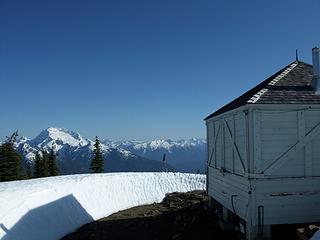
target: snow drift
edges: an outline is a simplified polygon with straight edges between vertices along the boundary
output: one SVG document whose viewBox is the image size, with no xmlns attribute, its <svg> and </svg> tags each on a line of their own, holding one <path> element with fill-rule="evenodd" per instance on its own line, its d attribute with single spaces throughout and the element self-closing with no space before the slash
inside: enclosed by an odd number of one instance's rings
<svg viewBox="0 0 320 240">
<path fill-rule="evenodd" d="M 164 198 L 165 194 L 176 191 L 181 192 L 205 188 L 205 175 L 174 173 L 108 173 L 106 174 L 89 174 L 64 176 L 0 183 L 0 239 L 5 240 L 41 240 L 45 239 L 50 240 L 56 240 L 73 231 L 82 225 L 109 215 L 118 211 L 144 204 L 149 204 L 155 202 L 159 202 Z"/>
</svg>

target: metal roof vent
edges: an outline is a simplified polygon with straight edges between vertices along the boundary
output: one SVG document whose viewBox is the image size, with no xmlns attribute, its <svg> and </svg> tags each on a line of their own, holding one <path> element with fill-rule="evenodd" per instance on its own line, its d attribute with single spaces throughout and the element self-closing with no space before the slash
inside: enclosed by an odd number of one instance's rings
<svg viewBox="0 0 320 240">
<path fill-rule="evenodd" d="M 313 70 L 313 75 L 312 86 L 314 89 L 316 93 L 316 94 L 320 94 L 320 76 L 319 71 L 320 73 L 319 55 L 319 49 L 318 47 L 314 47 L 312 50 L 312 54 Z"/>
</svg>

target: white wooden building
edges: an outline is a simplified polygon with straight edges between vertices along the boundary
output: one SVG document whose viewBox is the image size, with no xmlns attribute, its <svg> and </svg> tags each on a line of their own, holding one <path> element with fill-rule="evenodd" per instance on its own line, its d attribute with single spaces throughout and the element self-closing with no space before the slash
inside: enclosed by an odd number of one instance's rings
<svg viewBox="0 0 320 240">
<path fill-rule="evenodd" d="M 320 97 L 319 62 L 319 48 L 313 48 L 313 66 L 297 60 L 293 62 L 238 98 L 229 103 L 206 118 L 208 154 L 207 163 L 207 190 L 209 196 L 245 221 L 246 235 L 248 239 L 255 239 L 262 236 L 268 237 L 270 233 L 270 226 L 277 224 L 287 224 L 313 222 L 320 222 Z"/>
</svg>

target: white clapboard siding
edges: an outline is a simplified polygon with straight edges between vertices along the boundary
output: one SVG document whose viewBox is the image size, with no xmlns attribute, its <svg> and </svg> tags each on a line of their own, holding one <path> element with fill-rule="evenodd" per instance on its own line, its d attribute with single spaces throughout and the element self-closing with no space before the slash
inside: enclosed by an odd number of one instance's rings
<svg viewBox="0 0 320 240">
<path fill-rule="evenodd" d="M 312 171 L 312 175 L 315 176 L 320 176 L 320 136 L 317 136 L 311 143 L 311 147 L 312 153 L 311 157 Z"/>
<path fill-rule="evenodd" d="M 256 200 L 256 209 L 259 205 L 264 207 L 264 224 L 281 224 L 298 223 L 319 221 L 320 211 L 320 177 L 316 177 L 314 178 L 293 178 L 271 179 L 261 179 L 255 182 Z"/>
<path fill-rule="evenodd" d="M 291 104 L 287 110 L 285 106 L 263 106 L 258 107 L 252 106 L 245 114 L 242 109 L 210 120 L 208 125 L 208 145 L 213 153 L 212 163 L 208 169 L 208 194 L 228 209 L 236 214 L 246 222 L 250 229 L 254 229 L 262 221 L 264 225 L 319 222 L 320 208 L 320 108 L 298 106 L 294 108 Z M 262 216 L 257 210 L 263 211 Z M 250 160 L 250 169 L 248 165 Z"/>
<path fill-rule="evenodd" d="M 260 149 L 261 153 L 261 166 L 263 170 L 271 164 L 286 151 L 290 149 L 298 140 L 297 119 L 297 112 L 267 111 L 262 111 L 257 113 L 261 115 L 260 131 L 261 137 Z"/>
<path fill-rule="evenodd" d="M 313 140 L 307 150 L 311 152 L 310 160 L 311 170 L 313 176 L 320 176 L 320 134 L 313 139 Z M 309 132 L 319 123 L 320 119 L 320 110 L 310 110 L 305 112 L 306 130 L 307 134 Z M 305 156 L 308 157 L 308 155 Z"/>
<path fill-rule="evenodd" d="M 250 188 L 248 179 L 246 179 L 240 176 L 235 175 L 228 173 L 220 173 L 219 170 L 213 168 L 209 168 L 209 182 L 208 187 L 209 185 L 208 191 L 209 195 L 215 199 L 221 204 L 227 208 L 231 211 L 234 212 L 243 219 L 247 219 L 249 217 L 248 210 L 249 192 L 248 194 Z M 233 200 L 233 206 L 231 205 Z"/>
<path fill-rule="evenodd" d="M 283 164 L 283 166 L 275 171 L 272 175 L 272 176 L 277 177 L 277 176 L 282 177 L 293 177 L 291 176 L 298 177 L 304 177 L 305 175 L 305 170 L 304 153 L 305 155 L 304 149 L 302 149 L 291 158 L 290 160 Z"/>
<path fill-rule="evenodd" d="M 318 124 L 320 120 L 320 111 L 318 110 L 306 110 L 305 113 L 305 121 L 306 131 L 308 132 Z"/>
<path fill-rule="evenodd" d="M 302 139 L 320 123 L 320 111 L 318 110 L 300 109 L 287 111 L 279 110 L 260 110 L 258 111 L 254 111 L 254 134 L 259 136 L 254 138 L 254 155 L 255 173 L 262 173 L 267 170 L 279 160 L 283 155 L 298 143 L 300 139 Z M 319 140 L 320 136 L 316 136 L 311 142 L 306 144 L 286 161 L 285 161 L 270 173 L 266 173 L 267 176 L 282 177 L 289 177 L 319 176 L 320 164 L 316 159 L 319 159 L 318 150 L 320 146 Z"/>
</svg>

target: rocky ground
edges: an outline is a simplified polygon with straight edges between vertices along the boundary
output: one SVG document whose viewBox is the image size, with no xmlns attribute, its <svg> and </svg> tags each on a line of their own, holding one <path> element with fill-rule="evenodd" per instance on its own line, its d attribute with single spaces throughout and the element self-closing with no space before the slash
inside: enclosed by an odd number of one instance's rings
<svg viewBox="0 0 320 240">
<path fill-rule="evenodd" d="M 219 229 L 217 219 L 214 213 L 204 209 L 206 200 L 204 191 L 194 191 L 186 193 L 172 193 L 167 195 L 161 203 L 140 206 L 125 210 L 88 224 L 82 227 L 75 232 L 66 236 L 61 240 L 104 240 L 108 239 L 117 240 L 121 239 L 158 240 L 170 240 L 195 239 L 210 236 L 210 239 L 239 239 L 238 233 L 232 232 L 224 232 Z"/>
</svg>

